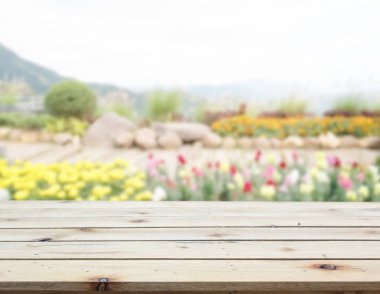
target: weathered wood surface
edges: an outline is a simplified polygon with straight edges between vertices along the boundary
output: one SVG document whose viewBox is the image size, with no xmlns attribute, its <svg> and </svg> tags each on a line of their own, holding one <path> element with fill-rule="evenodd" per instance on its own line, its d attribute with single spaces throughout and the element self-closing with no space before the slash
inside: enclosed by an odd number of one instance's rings
<svg viewBox="0 0 380 294">
<path fill-rule="evenodd" d="M 331 203 L 177 202 L 124 202 L 120 203 L 102 202 L 7 202 L 0 204 L 0 293 L 81 293 L 102 290 L 123 293 L 243 293 L 287 293 L 316 293 L 380 293 L 380 203 Z M 98 283 L 103 278 L 108 280 L 104 283 Z"/>
</svg>

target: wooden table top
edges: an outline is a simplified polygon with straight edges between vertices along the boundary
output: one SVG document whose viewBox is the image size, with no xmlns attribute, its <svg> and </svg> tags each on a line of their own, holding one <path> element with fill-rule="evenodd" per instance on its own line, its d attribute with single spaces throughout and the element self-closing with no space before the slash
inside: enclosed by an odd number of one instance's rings
<svg viewBox="0 0 380 294">
<path fill-rule="evenodd" d="M 380 293 L 380 203 L 311 203 L 255 202 L 57 202 L 0 202 L 0 293 L 13 293 L 11 291 L 31 291 L 35 293 L 53 293 L 59 291 L 105 291 L 133 293 L 141 291 L 145 293 L 190 293 L 256 293 L 251 291 L 274 293 L 321 293 L 325 291 L 367 291 L 365 293 Z"/>
</svg>

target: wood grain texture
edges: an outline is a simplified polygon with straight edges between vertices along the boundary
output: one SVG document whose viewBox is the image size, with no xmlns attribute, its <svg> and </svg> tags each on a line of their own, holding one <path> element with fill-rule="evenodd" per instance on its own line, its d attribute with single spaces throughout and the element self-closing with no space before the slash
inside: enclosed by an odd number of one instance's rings
<svg viewBox="0 0 380 294">
<path fill-rule="evenodd" d="M 222 291 L 228 289 L 233 289 L 242 291 L 257 290 L 265 291 L 292 290 L 380 290 L 380 261 L 376 260 L 355 261 L 346 261 L 332 260 L 328 262 L 337 266 L 337 270 L 329 270 L 320 268 L 327 262 L 323 260 L 304 261 L 292 260 L 267 260 L 263 261 L 235 260 L 226 261 L 214 260 L 157 260 L 153 261 L 147 260 L 104 260 L 100 261 L 84 260 L 79 261 L 73 260 L 9 261 L 5 260 L 0 263 L 1 280 L 0 285 L 1 290 L 48 290 L 91 291 L 100 278 L 108 278 L 114 291 L 128 290 L 133 291 L 173 290 L 180 291 L 188 290 L 205 291 Z"/>
<path fill-rule="evenodd" d="M 102 286 L 108 291 L 123 293 L 168 293 L 243 294 L 254 293 L 277 294 L 334 293 L 359 294 L 380 293 L 380 203 L 302 203 L 232 202 L 143 202 L 43 202 L 8 202 L 0 204 L 0 293 L 22 294 L 27 293 L 89 293 L 99 288 L 99 279 L 107 278 L 108 282 Z"/>
<path fill-rule="evenodd" d="M 240 259 L 244 260 L 251 259 L 259 260 L 264 259 L 351 259 L 380 259 L 380 241 L 371 242 L 367 241 L 352 242 L 346 241 L 339 242 L 333 241 L 317 241 L 313 242 L 305 241 L 266 241 L 262 242 L 240 241 L 147 241 L 123 242 L 4 242 L 0 242 L 0 260 L 17 259 L 62 259 L 67 260 L 80 259 L 96 259 L 100 260 L 107 259 L 208 259 Z"/>
<path fill-rule="evenodd" d="M 380 241 L 380 228 L 371 227 L 367 228 L 348 228 L 342 227 L 334 228 L 313 228 L 293 227 L 289 228 L 279 227 L 249 228 L 234 227 L 196 228 L 97 228 L 79 227 L 77 228 L 37 229 L 0 229 L 0 242 L 11 241 L 37 242 L 42 240 L 55 241 L 159 241 L 206 241 L 215 240 L 238 241 L 256 241 L 275 240 L 282 241 L 286 240 L 295 241 L 319 241 L 317 240 L 332 241 L 350 240 L 359 241 L 367 240 L 376 241 Z"/>
</svg>

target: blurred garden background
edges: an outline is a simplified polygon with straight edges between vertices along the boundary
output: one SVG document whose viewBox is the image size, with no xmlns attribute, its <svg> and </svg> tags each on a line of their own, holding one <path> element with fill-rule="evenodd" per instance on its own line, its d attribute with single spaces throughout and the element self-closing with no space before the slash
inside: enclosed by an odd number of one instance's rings
<svg viewBox="0 0 380 294">
<path fill-rule="evenodd" d="M 8 16 L 20 7 L 21 1 L 0 0 L 0 36 L 4 36 L 0 49 L 0 200 L 61 200 L 160 201 L 164 200 L 231 201 L 380 201 L 380 65 L 377 57 L 380 47 L 375 28 L 380 24 L 374 12 L 380 5 L 374 1 L 311 1 L 306 4 L 302 1 L 206 1 L 204 6 L 197 2 L 184 1 L 184 7 L 179 8 L 171 1 L 144 1 L 165 15 L 149 14 L 138 1 L 69 1 L 65 4 L 50 0 L 36 0 L 28 2 L 28 13 L 22 12 L 25 21 L 29 20 L 36 33 L 31 39 L 23 27 Z M 62 19 L 65 12 L 72 12 L 73 22 L 66 27 Z M 197 13 L 201 19 L 198 25 L 187 16 L 188 12 Z M 115 19 L 115 23 L 106 24 L 99 21 L 100 17 Z M 60 75 L 47 64 L 56 65 Z M 270 20 L 274 15 L 280 18 L 274 23 Z M 323 18 L 324 26 L 317 25 Z M 359 20 L 353 24 L 352 16 Z"/>
</svg>

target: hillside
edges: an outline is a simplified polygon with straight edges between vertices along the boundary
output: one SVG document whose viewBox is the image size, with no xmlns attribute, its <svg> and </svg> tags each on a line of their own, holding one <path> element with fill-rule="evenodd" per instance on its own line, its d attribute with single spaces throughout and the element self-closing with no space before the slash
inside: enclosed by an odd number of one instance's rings
<svg viewBox="0 0 380 294">
<path fill-rule="evenodd" d="M 10 80 L 15 79 L 24 81 L 31 86 L 32 89 L 38 93 L 45 93 L 51 85 L 61 80 L 68 78 L 63 76 L 52 70 L 36 64 L 21 57 L 0 43 L 0 79 L 5 79 Z M 96 91 L 103 93 L 120 89 L 113 85 L 108 84 L 90 83 L 88 84 Z"/>
</svg>

